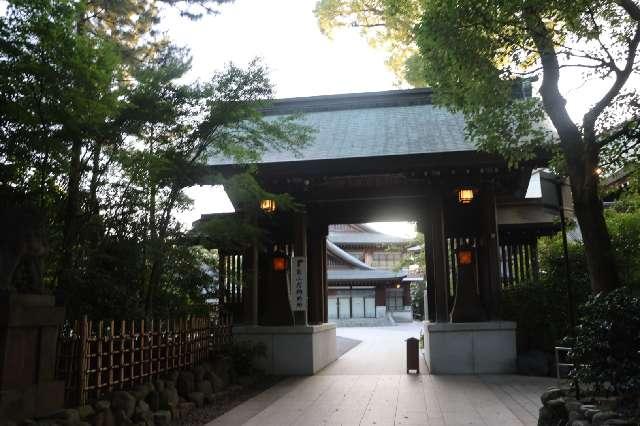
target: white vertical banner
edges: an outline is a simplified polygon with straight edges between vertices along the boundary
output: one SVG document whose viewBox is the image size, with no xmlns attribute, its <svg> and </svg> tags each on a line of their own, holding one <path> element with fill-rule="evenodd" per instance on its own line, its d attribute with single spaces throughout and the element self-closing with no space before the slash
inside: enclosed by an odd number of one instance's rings
<svg viewBox="0 0 640 426">
<path fill-rule="evenodd" d="M 290 297 L 291 308 L 295 311 L 307 311 L 307 260 L 305 256 L 292 257 L 291 270 L 291 279 L 292 287 Z"/>
</svg>

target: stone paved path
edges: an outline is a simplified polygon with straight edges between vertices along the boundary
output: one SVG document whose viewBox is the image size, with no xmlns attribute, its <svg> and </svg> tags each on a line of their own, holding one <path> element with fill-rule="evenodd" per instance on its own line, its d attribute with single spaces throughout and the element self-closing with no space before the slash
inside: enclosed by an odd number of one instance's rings
<svg viewBox="0 0 640 426">
<path fill-rule="evenodd" d="M 554 379 L 517 376 L 430 376 L 423 368 L 422 375 L 407 375 L 404 371 L 404 338 L 419 335 L 418 325 L 402 325 L 395 327 L 373 328 L 338 328 L 338 335 L 349 338 L 356 338 L 362 342 L 315 376 L 287 379 L 211 422 L 207 426 L 222 425 L 280 426 L 289 425 L 401 425 L 456 426 L 468 425 L 501 426 L 536 425 L 540 394 L 546 387 L 555 384 Z"/>
</svg>

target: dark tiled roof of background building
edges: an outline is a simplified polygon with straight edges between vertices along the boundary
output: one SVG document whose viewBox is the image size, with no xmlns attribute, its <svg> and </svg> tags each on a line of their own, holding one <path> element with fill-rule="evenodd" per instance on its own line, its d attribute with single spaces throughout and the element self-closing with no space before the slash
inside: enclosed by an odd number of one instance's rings
<svg viewBox="0 0 640 426">
<path fill-rule="evenodd" d="M 403 279 L 407 273 L 375 269 L 371 270 L 346 269 L 327 270 L 327 277 L 328 281 L 360 281 L 383 280 Z"/>
<path fill-rule="evenodd" d="M 299 112 L 303 114 L 300 121 L 316 130 L 311 141 L 297 157 L 291 152 L 270 151 L 264 154 L 262 162 L 268 163 L 401 155 L 470 151 L 475 148 L 465 141 L 463 117 L 431 104 L 431 89 L 414 89 L 405 91 L 396 91 L 286 99 L 275 101 L 273 106 L 265 112 L 269 117 Z M 211 158 L 209 165 L 233 164 L 232 160 L 221 158 Z"/>
<path fill-rule="evenodd" d="M 366 270 L 370 271 L 375 269 L 374 268 L 366 264 L 345 251 L 333 243 L 328 239 L 326 243 L 327 243 L 327 250 L 329 254 L 336 257 L 349 266 L 362 270 Z"/>
<path fill-rule="evenodd" d="M 372 233 L 356 232 L 339 232 L 337 233 L 330 233 L 328 239 L 332 242 L 339 245 L 370 245 L 393 244 L 398 244 L 407 243 L 411 241 L 410 239 L 402 237 L 373 232 Z"/>
<path fill-rule="evenodd" d="M 347 269 L 327 269 L 327 279 L 330 281 L 362 281 L 403 279 L 407 274 L 403 272 L 398 272 L 376 269 L 366 264 L 340 248 L 327 239 L 327 250 L 329 254 L 338 258 L 351 268 Z"/>
<path fill-rule="evenodd" d="M 328 240 L 340 246 L 349 245 L 375 245 L 398 244 L 409 243 L 411 239 L 399 236 L 391 235 L 380 232 L 376 230 L 367 224 L 350 224 L 348 225 L 329 225 L 329 231 Z"/>
</svg>

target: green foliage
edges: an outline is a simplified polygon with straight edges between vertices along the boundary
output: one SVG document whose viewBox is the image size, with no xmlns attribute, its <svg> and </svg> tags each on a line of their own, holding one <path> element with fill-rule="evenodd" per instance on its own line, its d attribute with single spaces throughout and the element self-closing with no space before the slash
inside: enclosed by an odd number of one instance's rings
<svg viewBox="0 0 640 426">
<path fill-rule="evenodd" d="M 640 289 L 640 197 L 637 193 L 633 192 L 627 194 L 614 204 L 612 208 L 606 210 L 605 214 L 609 231 L 616 256 L 617 266 L 618 273 L 622 282 L 627 286 Z"/>
<path fill-rule="evenodd" d="M 266 357 L 266 346 L 262 343 L 255 343 L 244 341 L 235 342 L 235 341 L 224 349 L 224 354 L 229 356 L 232 360 L 235 372 L 241 376 L 254 376 L 257 370 L 255 364 L 258 359 Z"/>
<path fill-rule="evenodd" d="M 49 216 L 50 252 L 45 273 L 46 285 L 66 300 L 68 314 L 74 318 L 86 313 L 95 318 L 130 318 L 177 315 L 202 302 L 216 289 L 211 271 L 216 267 L 216 251 L 193 246 L 194 240 L 175 219 L 175 213 L 191 205 L 181 190 L 207 178 L 209 184 L 223 184 L 244 203 L 257 206 L 255 201 L 266 195 L 253 176 L 255 168 L 248 166 L 243 174 L 227 179 L 208 175 L 207 160 L 212 156 L 224 156 L 240 162 L 256 162 L 267 149 L 297 151 L 307 140 L 311 130 L 298 124 L 297 117 L 264 118 L 260 111 L 274 95 L 267 68 L 256 60 L 244 69 L 231 64 L 204 82 L 182 83 L 191 66 L 188 52 L 155 35 L 160 2 L 175 6 L 191 18 L 197 17 L 197 10 L 212 12 L 211 6 L 227 0 L 154 1 L 78 2 L 63 0 L 17 0 L 8 3 L 7 13 L 0 17 L 0 176 L 0 194 L 4 202 L 34 201 Z M 285 195 L 271 195 L 285 209 L 296 205 Z"/>
<path fill-rule="evenodd" d="M 566 289 L 566 281 L 565 262 L 561 232 L 551 237 L 546 237 L 539 240 L 538 250 L 540 274 L 540 282 L 554 286 L 558 286 Z M 584 289 L 589 289 L 589 278 L 584 251 L 584 246 L 581 242 L 569 241 L 568 246 L 570 270 L 570 277 L 575 288 Z"/>
<path fill-rule="evenodd" d="M 422 13 L 423 2 L 416 0 L 318 0 L 314 12 L 317 18 L 320 29 L 323 33 L 330 37 L 336 29 L 349 26 L 358 27 L 372 46 L 382 48 L 389 53 L 387 64 L 400 80 L 406 80 L 405 69 L 408 60 L 416 61 L 418 54 L 414 39 L 413 28 Z M 411 74 L 412 82 L 419 83 L 425 81 L 417 74 Z"/>
<path fill-rule="evenodd" d="M 569 316 L 569 301 L 561 234 L 539 240 L 539 256 L 540 278 L 538 282 L 526 283 L 502 290 L 502 318 L 518 322 L 518 351 L 535 350 L 552 351 L 554 346 L 560 343 L 563 338 L 571 334 Z M 630 193 L 621 198 L 614 206 L 606 211 L 607 223 L 616 255 L 616 260 L 622 283 L 629 288 L 638 288 L 640 280 L 640 203 L 638 194 Z M 587 269 L 583 243 L 578 242 L 569 242 L 570 278 L 574 293 L 574 304 L 575 308 L 587 302 L 590 293 L 590 281 Z"/>
<path fill-rule="evenodd" d="M 111 88 L 119 77 L 119 58 L 113 44 L 109 40 L 75 33 L 75 17 L 83 10 L 76 2 L 38 0 L 14 3 L 0 20 L 0 71 L 3 76 L 0 83 L 0 175 L 17 191 L 30 193 L 40 198 L 41 207 L 48 201 L 54 203 L 60 200 L 50 198 L 50 194 L 61 195 L 57 188 L 63 183 L 54 178 L 65 179 L 69 161 L 68 152 L 72 140 L 106 137 L 107 123 L 112 119 L 116 109 L 117 95 Z"/>
<path fill-rule="evenodd" d="M 569 354 L 575 366 L 570 373 L 571 377 L 583 384 L 591 385 L 597 395 L 605 394 L 620 396 L 636 403 L 640 392 L 640 298 L 631 294 L 630 288 L 620 288 L 605 295 L 601 294 L 593 296 L 581 309 L 579 322 L 575 339 L 572 343 L 573 350 Z"/>
<path fill-rule="evenodd" d="M 569 315 L 569 302 L 567 289 L 564 281 L 558 283 L 538 282 L 523 283 L 519 285 L 502 290 L 501 309 L 501 318 L 517 322 L 517 348 L 519 353 L 536 350 L 552 353 L 555 346 L 559 344 L 563 338 L 571 333 Z M 578 291 L 577 301 L 584 301 L 589 291 L 589 283 L 577 283 L 573 285 Z"/>
<path fill-rule="evenodd" d="M 561 234 L 541 239 L 539 243 L 539 256 L 540 280 L 520 284 L 502 290 L 501 307 L 501 319 L 517 321 L 517 346 L 520 353 L 532 350 L 540 350 L 551 353 L 554 347 L 566 336 L 571 334 L 569 312 L 569 301 Z M 574 305 L 577 306 L 586 300 L 590 292 L 590 284 L 584 256 L 584 247 L 578 243 L 569 243 L 569 253 L 571 276 L 571 284 L 574 290 Z"/>
<path fill-rule="evenodd" d="M 415 239 L 408 244 L 411 246 L 419 246 L 423 248 L 417 252 L 408 252 L 408 255 L 404 257 L 398 266 L 394 269 L 398 271 L 399 269 L 407 268 L 412 265 L 417 265 L 419 273 L 425 278 L 425 268 L 426 264 L 425 257 L 425 245 L 424 234 L 420 233 L 417 233 Z M 412 303 L 412 308 L 414 315 L 424 319 L 424 292 L 426 289 L 426 280 L 418 282 L 412 282 L 410 286 L 410 291 Z"/>
<path fill-rule="evenodd" d="M 411 81 L 428 83 L 434 90 L 434 101 L 465 116 L 467 138 L 482 150 L 501 155 L 511 168 L 545 153 L 563 157 L 556 165 L 562 164 L 571 181 L 576 215 L 581 222 L 591 271 L 614 270 L 614 258 L 602 215 L 591 216 L 599 200 L 596 174 L 602 150 L 607 164 L 624 164 L 627 158 L 637 158 L 638 117 L 640 113 L 640 94 L 628 82 L 637 69 L 640 40 L 640 12 L 635 2 L 617 1 L 595 1 L 493 0 L 480 2 L 473 0 L 432 0 L 421 2 L 382 0 L 326 0 L 319 3 L 316 11 L 322 28 L 346 24 L 349 19 L 361 20 L 374 37 L 404 45 L 403 71 Z M 609 85 L 604 95 L 595 100 L 579 122 L 569 115 L 559 81 L 567 77 L 567 69 L 579 71 L 581 80 L 602 79 Z M 620 285 L 617 273 L 613 271 L 609 274 L 593 274 L 592 285 L 594 291 L 607 291 Z M 539 99 L 528 97 L 528 90 L 518 89 L 540 79 Z M 393 32 L 400 29 L 403 37 Z"/>
<path fill-rule="evenodd" d="M 426 280 L 416 282 L 412 282 L 410 286 L 411 302 L 412 306 L 412 310 L 415 317 L 421 319 L 425 320 L 424 303 L 424 293 L 426 289 Z"/>
</svg>

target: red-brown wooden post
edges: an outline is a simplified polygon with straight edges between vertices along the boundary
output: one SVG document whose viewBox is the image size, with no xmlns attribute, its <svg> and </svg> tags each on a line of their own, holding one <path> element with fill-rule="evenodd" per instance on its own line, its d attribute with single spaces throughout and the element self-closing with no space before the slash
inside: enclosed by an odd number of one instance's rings
<svg viewBox="0 0 640 426">
<path fill-rule="evenodd" d="M 323 322 L 324 316 L 324 297 L 325 273 L 326 265 L 324 265 L 325 256 L 323 252 L 325 245 L 324 241 L 328 232 L 328 226 L 317 222 L 318 218 L 312 219 L 309 225 L 308 242 L 308 247 L 307 251 L 308 259 L 308 318 L 310 324 L 319 324 Z"/>
<path fill-rule="evenodd" d="M 499 267 L 499 260 L 498 249 L 499 251 L 497 220 L 496 203 L 493 187 L 487 186 L 483 188 L 478 201 L 480 205 L 479 225 L 480 229 L 479 261 L 481 285 L 481 296 L 485 305 L 489 319 L 497 319 L 499 314 L 499 302 L 501 289 Z M 522 254 L 517 246 L 516 251 L 516 255 L 520 264 L 516 272 L 519 272 L 521 277 L 524 277 L 523 258 Z"/>
<path fill-rule="evenodd" d="M 95 388 L 96 390 L 95 395 L 98 399 L 101 393 L 102 383 L 102 371 L 103 369 L 102 364 L 103 358 L 103 321 L 98 321 L 98 332 L 96 346 L 96 378 Z"/>
<path fill-rule="evenodd" d="M 434 296 L 434 306 L 435 310 L 434 317 L 436 322 L 449 322 L 448 283 L 446 271 L 447 256 L 444 223 L 444 203 L 442 191 L 433 191 L 429 196 L 427 203 L 427 213 L 424 225 L 427 254 L 426 259 L 428 275 L 429 280 L 428 284 L 432 289 Z"/>
<path fill-rule="evenodd" d="M 113 391 L 114 361 L 114 354 L 113 356 L 114 348 L 114 335 L 115 337 L 114 328 L 114 322 L 112 319 L 109 324 L 109 362 L 108 385 L 108 392 Z"/>
</svg>

